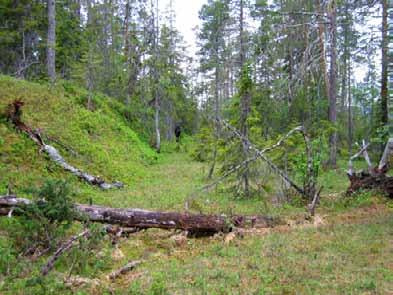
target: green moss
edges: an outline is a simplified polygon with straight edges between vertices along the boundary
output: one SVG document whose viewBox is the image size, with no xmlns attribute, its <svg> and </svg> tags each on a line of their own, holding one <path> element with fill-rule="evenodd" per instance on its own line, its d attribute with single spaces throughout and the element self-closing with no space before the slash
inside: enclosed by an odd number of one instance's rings
<svg viewBox="0 0 393 295">
<path fill-rule="evenodd" d="M 43 134 L 55 139 L 75 151 L 77 155 L 72 154 L 57 144 L 49 142 L 58 148 L 66 160 L 71 164 L 94 175 L 99 175 L 110 181 L 119 180 L 130 186 L 146 174 L 146 166 L 155 162 L 156 155 L 147 144 L 141 141 L 138 136 L 127 124 L 113 106 L 118 104 L 115 100 L 99 94 L 94 96 L 95 111 L 89 111 L 84 107 L 87 94 L 86 90 L 61 82 L 54 88 L 39 84 L 15 79 L 5 76 L 0 76 L 0 112 L 4 113 L 9 103 L 16 99 L 20 99 L 25 102 L 22 117 L 25 123 L 34 128 L 40 128 Z M 67 173 L 49 161 L 25 135 L 16 133 L 12 127 L 4 119 L 0 125 L 0 172 L 3 176 L 0 181 L 0 191 L 4 191 L 6 185 L 10 183 L 14 185 L 18 191 L 34 184 L 38 184 L 49 175 L 60 178 L 70 178 Z M 74 184 L 83 189 L 85 185 L 81 183 L 77 179 L 73 179 Z"/>
</svg>

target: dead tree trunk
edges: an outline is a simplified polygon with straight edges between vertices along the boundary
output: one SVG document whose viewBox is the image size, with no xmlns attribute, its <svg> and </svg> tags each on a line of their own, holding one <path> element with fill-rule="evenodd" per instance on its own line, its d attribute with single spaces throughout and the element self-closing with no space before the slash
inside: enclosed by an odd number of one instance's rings
<svg viewBox="0 0 393 295">
<path fill-rule="evenodd" d="M 185 230 L 192 234 L 213 234 L 219 232 L 226 232 L 231 231 L 232 227 L 244 227 L 248 225 L 263 227 L 271 227 L 278 222 L 273 217 L 261 216 L 235 216 L 229 217 L 221 215 L 213 215 L 195 214 L 172 212 L 161 212 L 130 208 L 112 208 L 94 205 L 76 204 L 74 209 L 77 213 L 75 219 L 81 221 L 87 221 L 118 225 L 122 227 L 131 227 L 141 229 L 153 228 L 170 229 L 178 229 Z M 15 197 L 17 196 L 0 196 L 0 215 L 9 216 L 14 208 L 23 207 L 32 204 L 31 200 Z"/>
<path fill-rule="evenodd" d="M 51 83 L 54 83 L 56 78 L 55 63 L 55 57 L 56 51 L 55 47 L 56 39 L 56 11 L 55 7 L 56 1 L 54 0 L 48 0 L 47 2 L 48 16 L 48 22 L 47 45 L 47 67 L 48 75 L 50 79 Z"/>
<path fill-rule="evenodd" d="M 98 176 L 94 176 L 78 169 L 67 163 L 64 159 L 60 154 L 57 149 L 52 146 L 45 143 L 42 138 L 38 130 L 34 130 L 30 127 L 25 124 L 21 119 L 22 110 L 21 109 L 24 104 L 22 101 L 17 100 L 8 106 L 7 115 L 8 120 L 12 123 L 17 130 L 26 134 L 39 146 L 41 150 L 45 151 L 51 159 L 59 165 L 65 170 L 70 172 L 88 183 L 99 187 L 103 189 L 121 188 L 124 185 L 120 182 L 108 183 L 103 180 Z"/>
</svg>

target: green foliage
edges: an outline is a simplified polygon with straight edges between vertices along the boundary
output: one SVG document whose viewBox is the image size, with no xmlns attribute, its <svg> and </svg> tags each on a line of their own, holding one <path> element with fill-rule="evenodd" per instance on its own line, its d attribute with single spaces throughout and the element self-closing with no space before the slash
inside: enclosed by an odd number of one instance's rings
<svg viewBox="0 0 393 295">
<path fill-rule="evenodd" d="M 48 180 L 38 189 L 31 189 L 36 198 L 35 204 L 32 206 L 28 206 L 23 209 L 24 213 L 38 219 L 47 219 L 51 223 L 70 223 L 75 216 L 71 194 L 70 184 L 68 182 L 61 180 Z"/>
<path fill-rule="evenodd" d="M 288 161 L 290 168 L 295 174 L 296 177 L 300 183 L 305 183 L 307 180 L 308 174 L 307 176 L 308 163 L 307 154 L 305 144 L 301 144 L 294 148 L 293 147 L 288 157 Z M 312 162 L 311 163 L 312 167 L 312 171 L 314 171 L 314 175 L 311 176 L 317 180 L 325 162 L 328 158 L 328 147 L 327 138 L 321 137 L 316 139 L 312 139 L 310 143 L 311 151 Z"/>
<path fill-rule="evenodd" d="M 16 246 L 23 252 L 30 248 L 36 249 L 41 246 L 45 249 L 56 245 L 58 240 L 72 224 L 75 214 L 73 207 L 73 203 L 70 195 L 71 191 L 68 183 L 63 181 L 53 180 L 49 180 L 44 183 L 42 187 L 37 190 L 32 190 L 35 198 L 34 202 L 17 209 L 17 214 L 22 216 L 15 220 L 15 226 L 20 228 L 14 232 L 9 233 L 14 238 Z"/>
<path fill-rule="evenodd" d="M 205 126 L 207 127 L 202 127 L 196 135 L 196 144 L 191 153 L 192 158 L 198 161 L 202 162 L 206 162 L 210 161 L 213 154 L 215 140 L 211 130 L 210 126 Z"/>
<path fill-rule="evenodd" d="M 0 110 L 4 110 L 16 98 L 22 99 L 25 103 L 22 119 L 33 128 L 40 128 L 44 136 L 52 137 L 63 145 L 49 141 L 48 143 L 54 145 L 68 162 L 82 170 L 109 180 L 118 180 L 127 184 L 135 183 L 137 177 L 142 177 L 146 172 L 146 166 L 156 162 L 157 155 L 130 127 L 121 113 L 121 108 L 119 103 L 101 94 L 93 95 L 93 101 L 96 106 L 94 113 L 85 109 L 85 99 L 88 95 L 87 91 L 69 82 L 61 83 L 56 87 L 51 89 L 44 85 L 14 79 L 4 76 L 0 76 Z M 24 190 L 28 187 L 40 185 L 47 177 L 63 179 L 69 177 L 69 173 L 46 158 L 44 153 L 39 153 L 37 147 L 29 138 L 15 132 L 10 124 L 0 124 L 0 136 L 4 141 L 1 147 L 2 151 L 0 155 L 0 171 L 3 176 L 0 180 L 0 190 L 4 191 L 9 183 L 15 188 L 16 192 Z M 88 186 L 75 177 L 69 179 L 73 185 L 86 190 Z M 64 146 L 72 149 L 76 154 L 69 151 Z"/>
</svg>

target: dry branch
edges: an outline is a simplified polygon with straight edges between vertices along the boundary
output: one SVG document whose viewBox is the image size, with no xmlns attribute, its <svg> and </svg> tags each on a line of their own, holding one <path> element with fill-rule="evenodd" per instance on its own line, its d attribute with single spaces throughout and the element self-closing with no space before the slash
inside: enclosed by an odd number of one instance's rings
<svg viewBox="0 0 393 295">
<path fill-rule="evenodd" d="M 99 187 L 103 189 L 121 188 L 124 185 L 120 182 L 108 183 L 103 180 L 98 176 L 94 176 L 78 169 L 67 163 L 64 159 L 60 154 L 57 149 L 52 146 L 45 143 L 42 138 L 38 130 L 34 130 L 30 127 L 25 124 L 21 119 L 21 109 L 24 104 L 22 101 L 17 100 L 8 106 L 7 115 L 8 119 L 14 126 L 18 130 L 26 134 L 39 146 L 41 150 L 45 151 L 51 159 L 59 165 L 65 170 L 70 172 L 88 183 Z"/>
<path fill-rule="evenodd" d="M 387 143 L 385 147 L 384 152 L 381 158 L 378 166 L 378 170 L 381 170 L 388 169 L 389 161 L 390 158 L 393 153 L 393 138 L 390 138 Z"/>
<path fill-rule="evenodd" d="M 260 158 L 267 163 L 269 167 L 283 179 L 293 187 L 297 192 L 306 197 L 310 199 L 305 190 L 299 186 L 283 171 L 274 164 L 265 154 L 265 153 L 270 151 L 282 145 L 287 138 L 296 132 L 304 132 L 303 127 L 300 126 L 295 128 L 290 131 L 275 144 L 262 150 L 260 150 L 246 138 L 237 130 L 232 126 L 225 121 L 220 119 L 220 123 L 222 124 L 235 135 L 241 140 L 247 142 L 249 149 L 253 150 L 257 158 Z"/>
<path fill-rule="evenodd" d="M 132 261 L 128 263 L 124 266 L 117 270 L 113 272 L 109 275 L 109 279 L 114 280 L 120 276 L 125 274 L 130 271 L 131 271 L 137 266 L 142 263 L 142 261 L 136 260 L 137 261 Z"/>
<path fill-rule="evenodd" d="M 348 164 L 348 172 L 347 170 L 348 175 L 353 175 L 354 171 L 353 166 L 353 160 L 354 160 L 362 155 L 364 155 L 364 151 L 368 148 L 370 144 L 365 144 L 363 140 L 363 144 L 362 147 L 357 153 L 350 157 Z"/>
<path fill-rule="evenodd" d="M 74 246 L 75 242 L 82 238 L 88 237 L 90 233 L 90 231 L 86 229 L 81 233 L 72 237 L 59 247 L 53 255 L 54 256 L 51 256 L 46 265 L 43 266 L 41 270 L 41 275 L 46 276 L 53 267 L 55 262 L 59 259 L 62 254 L 70 249 Z"/>
</svg>

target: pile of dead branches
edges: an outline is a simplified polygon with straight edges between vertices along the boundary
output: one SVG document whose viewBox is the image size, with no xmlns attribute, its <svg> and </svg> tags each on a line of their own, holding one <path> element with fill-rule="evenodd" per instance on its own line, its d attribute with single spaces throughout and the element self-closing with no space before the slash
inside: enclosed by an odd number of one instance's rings
<svg viewBox="0 0 393 295">
<path fill-rule="evenodd" d="M 382 192 L 386 194 L 390 197 L 393 197 L 393 177 L 386 175 L 390 167 L 390 161 L 389 161 L 393 151 L 393 138 L 390 138 L 387 143 L 385 147 L 384 152 L 379 162 L 378 166 L 374 167 L 371 161 L 367 150 L 370 144 L 367 144 L 363 139 L 362 145 L 359 151 L 349 159 L 348 168 L 347 174 L 350 181 L 350 185 L 347 191 L 348 195 L 361 190 L 377 190 Z M 355 171 L 353 167 L 353 160 L 362 156 L 363 156 L 367 164 L 367 170 Z"/>
</svg>

